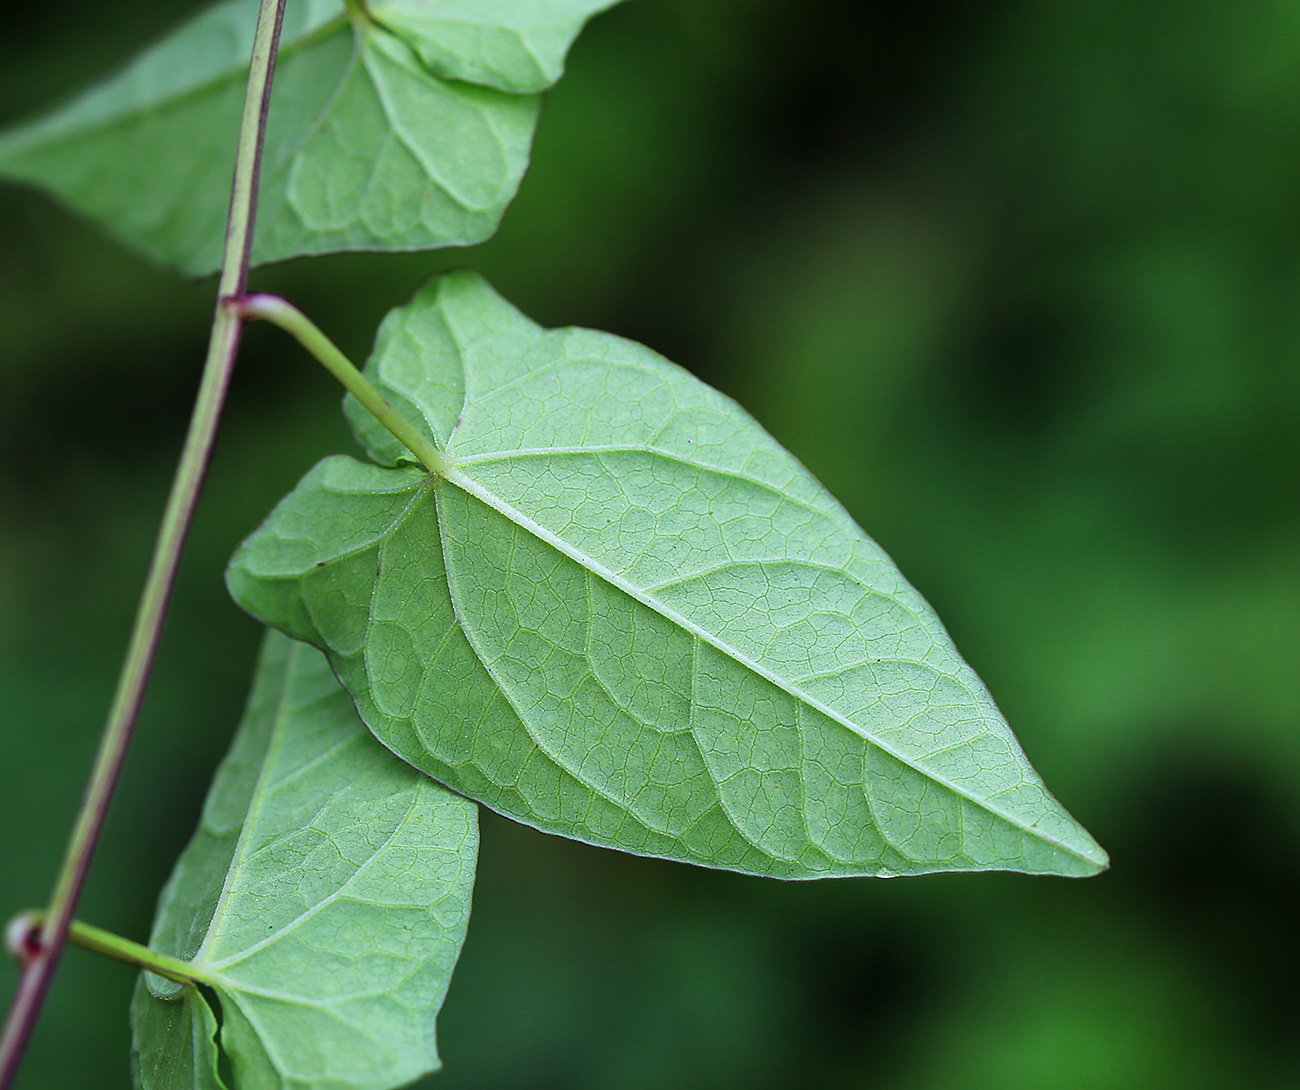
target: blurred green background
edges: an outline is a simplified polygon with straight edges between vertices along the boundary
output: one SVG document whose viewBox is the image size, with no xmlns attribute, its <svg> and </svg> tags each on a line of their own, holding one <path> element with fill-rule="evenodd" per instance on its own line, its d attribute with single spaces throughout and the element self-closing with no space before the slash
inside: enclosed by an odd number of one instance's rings
<svg viewBox="0 0 1300 1090">
<path fill-rule="evenodd" d="M 938 609 L 1055 793 L 1112 853 L 1113 871 L 1085 882 L 990 875 L 783 884 L 635 859 L 546 837 L 485 814 L 476 915 L 440 1026 L 444 1090 L 841 1087 L 910 1090 L 1280 1087 L 1300 1085 L 1296 927 L 1300 860 L 1300 5 L 1275 0 L 896 2 L 877 0 L 636 0 L 593 21 L 543 112 L 532 169 L 497 238 L 466 253 L 329 257 L 261 271 L 254 285 L 288 294 L 360 359 L 381 315 L 436 269 L 468 263 L 539 322 L 598 326 L 644 341 L 739 399 L 836 493 Z M 0 208 L 0 916 L 45 899 L 105 711 L 202 356 L 213 291 L 149 268 L 36 194 L 5 188 Z M 226 598 L 219 575 L 232 547 L 319 456 L 352 447 L 331 381 L 280 333 L 256 328 L 248 338 L 146 712 L 81 915 L 139 939 L 239 714 L 259 631 Z M 0 52 L 0 122 L 19 117 L 110 69 L 193 4 L 68 2 L 8 7 Z M 129 970 L 70 951 L 19 1083 L 26 1090 L 127 1086 Z"/>
</svg>

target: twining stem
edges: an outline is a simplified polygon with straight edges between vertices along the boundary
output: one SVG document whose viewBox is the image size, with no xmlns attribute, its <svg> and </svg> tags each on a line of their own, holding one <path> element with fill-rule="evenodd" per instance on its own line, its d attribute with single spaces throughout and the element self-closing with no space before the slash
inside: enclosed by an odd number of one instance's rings
<svg viewBox="0 0 1300 1090">
<path fill-rule="evenodd" d="M 147 575 L 116 693 L 52 896 L 38 947 L 24 968 L 0 1041 L 0 1090 L 10 1088 L 59 959 L 92 860 L 143 699 L 184 544 L 213 445 L 244 322 L 241 312 L 217 303 L 200 388 Z M 261 0 L 240 130 L 217 300 L 243 294 L 246 287 L 266 119 L 285 0 Z"/>
<path fill-rule="evenodd" d="M 70 922 L 67 932 L 67 941 L 86 949 L 141 968 L 181 983 L 213 983 L 208 976 L 189 962 L 153 951 L 147 947 L 99 928 L 74 919 Z M 29 911 L 16 916 L 7 929 L 11 951 L 23 958 L 31 947 L 31 938 L 36 938 L 39 949 L 39 930 L 43 927 L 47 913 L 40 911 Z"/>
<path fill-rule="evenodd" d="M 385 400 L 378 391 L 316 325 L 294 306 L 278 296 L 259 293 L 226 300 L 226 304 L 248 318 L 258 318 L 266 320 L 290 333 L 392 434 L 401 442 L 433 473 L 446 477 L 452 468 L 450 460 Z"/>
</svg>

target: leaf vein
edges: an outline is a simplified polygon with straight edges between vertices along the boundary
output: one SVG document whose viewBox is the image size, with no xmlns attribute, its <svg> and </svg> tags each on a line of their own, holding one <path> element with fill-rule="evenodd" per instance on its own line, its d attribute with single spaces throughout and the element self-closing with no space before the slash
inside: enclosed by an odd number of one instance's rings
<svg viewBox="0 0 1300 1090">
<path fill-rule="evenodd" d="M 406 828 L 416 810 L 420 793 L 412 791 L 406 812 L 390 833 L 350 875 L 347 880 L 332 893 L 299 915 L 277 931 L 234 955 L 211 964 L 210 968 L 215 972 L 221 973 L 281 940 L 335 902 L 341 899 L 382 853 L 386 851 Z"/>
<path fill-rule="evenodd" d="M 921 767 L 914 758 L 903 753 L 834 708 L 786 681 L 747 655 L 597 561 L 494 494 L 456 468 L 446 476 L 448 481 L 495 510 L 524 530 L 599 576 L 611 585 L 712 646 L 724 655 L 873 745 L 923 776 L 1013 826 L 1046 840 L 1050 838 L 1017 818 L 1004 812 L 947 778 Z M 1049 841 L 1080 858 L 1086 858 L 1074 847 L 1053 840 Z M 937 673 L 932 667 L 918 662 L 917 667 Z M 952 678 L 957 683 L 970 690 L 960 678 Z"/>
</svg>

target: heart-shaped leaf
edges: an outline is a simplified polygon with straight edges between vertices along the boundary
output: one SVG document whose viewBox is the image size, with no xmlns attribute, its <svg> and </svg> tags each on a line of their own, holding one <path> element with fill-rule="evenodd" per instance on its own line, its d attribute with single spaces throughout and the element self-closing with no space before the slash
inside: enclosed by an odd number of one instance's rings
<svg viewBox="0 0 1300 1090">
<path fill-rule="evenodd" d="M 406 250 L 475 243 L 493 233 L 526 168 L 542 90 L 560 76 L 566 51 L 586 19 L 615 0 L 392 0 L 371 5 L 369 18 L 348 19 L 340 0 L 289 0 L 265 141 L 254 264 L 337 250 Z M 257 0 L 227 0 L 194 19 L 137 58 L 126 70 L 61 109 L 0 137 L 0 175 L 40 185 L 156 260 L 195 274 L 213 271 L 220 261 L 239 119 L 258 6 Z"/>
<path fill-rule="evenodd" d="M 188 961 L 221 1001 L 221 1038 L 238 1090 L 305 1090 L 323 1087 L 382 1090 L 404 1084 L 438 1066 L 433 1027 L 467 928 L 477 845 L 476 807 L 403 764 L 370 737 L 320 652 L 273 632 L 266 640 L 245 719 L 212 787 L 199 828 L 162 895 L 151 947 Z M 137 1085 L 143 1090 L 219 1088 L 215 1016 L 201 990 L 145 973 L 132 1006 Z"/>
<path fill-rule="evenodd" d="M 891 875 L 987 867 L 1085 876 L 1105 866 L 1105 854 L 1045 790 L 986 691 L 922 598 L 825 490 L 737 405 L 645 348 L 610 335 L 578 329 L 543 331 L 471 274 L 454 274 L 428 286 L 385 321 L 368 372 L 394 405 L 433 438 L 455 465 L 445 478 L 336 457 L 319 464 L 235 555 L 227 575 L 235 599 L 263 620 L 324 648 L 369 726 L 388 747 L 435 778 L 505 814 L 545 830 L 624 850 L 774 876 Z M 392 464 L 408 454 L 354 404 L 357 432 L 376 460 Z"/>
</svg>

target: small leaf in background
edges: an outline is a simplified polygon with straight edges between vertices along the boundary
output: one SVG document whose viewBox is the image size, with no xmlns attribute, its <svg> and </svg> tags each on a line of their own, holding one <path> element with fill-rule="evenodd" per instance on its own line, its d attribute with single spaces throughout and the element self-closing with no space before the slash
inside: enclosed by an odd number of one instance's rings
<svg viewBox="0 0 1300 1090">
<path fill-rule="evenodd" d="M 615 0 L 549 0 L 534 4 L 453 0 L 395 0 L 371 5 L 372 22 L 353 23 L 338 0 L 289 0 L 266 135 L 254 264 L 341 250 L 407 250 L 476 243 L 492 235 L 526 168 L 542 90 L 561 76 L 565 53 L 586 19 Z M 153 259 L 196 275 L 214 271 L 220 259 L 243 92 L 258 7 L 256 0 L 230 0 L 200 15 L 139 56 L 126 70 L 62 108 L 0 137 L 0 176 L 42 186 Z"/>
<path fill-rule="evenodd" d="M 584 329 L 543 330 L 508 305 L 475 275 L 462 273 L 435 280 L 384 322 L 368 372 L 388 398 L 450 455 L 456 467 L 446 479 L 335 457 L 320 463 L 233 557 L 227 579 L 236 599 L 259 618 L 326 649 L 367 724 L 391 750 L 454 789 L 537 828 L 628 851 L 788 878 L 989 869 L 1087 876 L 1106 866 L 1105 854 L 1044 789 L 992 700 L 925 602 L 826 491 L 736 404 L 639 344 Z M 377 461 L 391 465 L 410 455 L 357 406 L 349 406 L 359 436 Z"/>
<path fill-rule="evenodd" d="M 434 1026 L 467 926 L 477 847 L 476 807 L 398 761 L 369 735 L 320 652 L 273 632 L 266 640 L 244 722 L 208 796 L 201 825 L 163 893 L 150 946 L 193 963 L 221 1001 L 221 1039 L 238 1090 L 332 1087 L 378 1090 L 401 1085 L 438 1067 Z M 201 990 L 148 975 L 143 976 L 132 1007 L 137 1085 L 143 1090 L 184 1087 L 208 1090 L 218 1086 L 214 1014 Z"/>
</svg>

